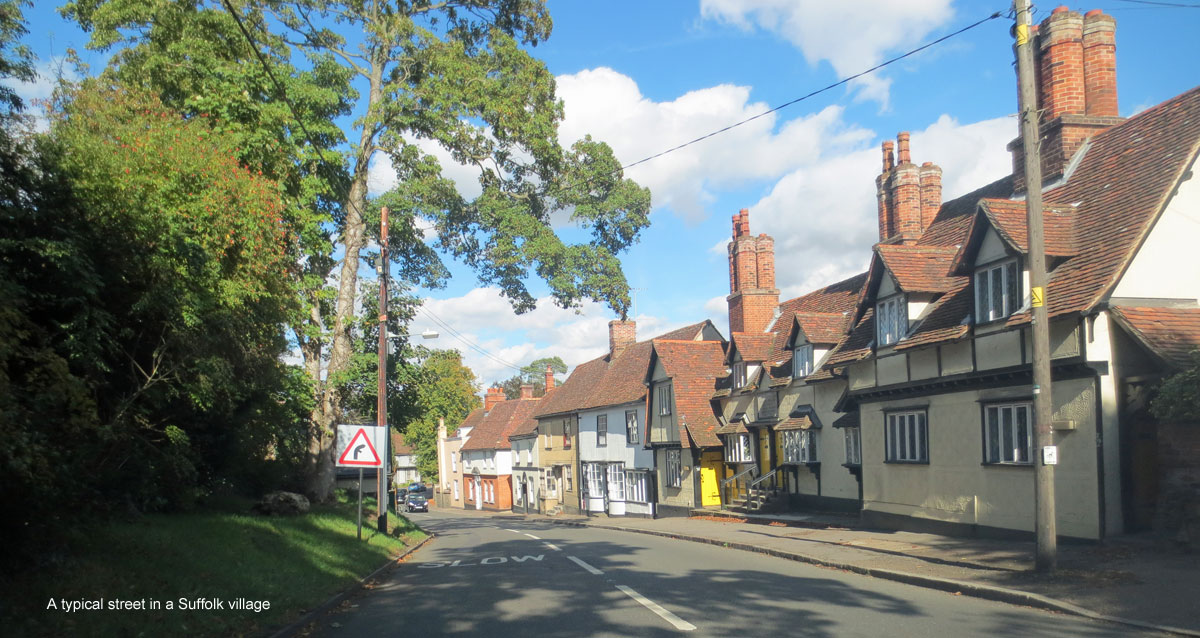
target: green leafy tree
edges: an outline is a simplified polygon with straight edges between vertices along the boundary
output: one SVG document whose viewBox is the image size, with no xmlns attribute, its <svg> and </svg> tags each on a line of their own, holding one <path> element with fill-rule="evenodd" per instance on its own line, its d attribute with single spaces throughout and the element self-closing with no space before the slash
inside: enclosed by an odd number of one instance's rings
<svg viewBox="0 0 1200 638">
<path fill-rule="evenodd" d="M 1160 420 L 1174 422 L 1186 422 L 1200 425 L 1200 350 L 1194 350 L 1191 354 L 1191 364 L 1186 368 L 1165 379 L 1159 387 L 1155 396 L 1151 402 L 1151 413 Z"/>
<path fill-rule="evenodd" d="M 544 396 L 546 390 L 545 373 L 548 365 L 553 374 L 563 374 L 567 373 L 567 367 L 560 357 L 554 356 L 535 360 L 527 366 L 523 366 L 518 374 L 499 383 L 499 387 L 503 389 L 507 399 L 515 399 L 520 397 L 520 390 L 522 385 L 529 384 L 533 386 L 533 396 L 538 397 Z"/>
<path fill-rule="evenodd" d="M 448 432 L 452 434 L 471 411 L 479 406 L 474 373 L 462 363 L 461 354 L 455 350 L 432 350 L 419 365 L 400 369 L 399 380 L 411 390 L 411 398 L 406 402 L 395 402 L 398 408 L 395 422 L 404 423 L 405 440 L 415 450 L 421 475 L 430 481 L 438 481 L 437 448 L 437 429 L 440 420 L 445 422 Z"/>
<path fill-rule="evenodd" d="M 306 367 L 317 389 L 311 494 L 322 499 L 332 486 L 332 425 L 341 417 L 353 360 L 360 264 L 372 258 L 368 248 L 381 204 L 392 210 L 390 246 L 399 278 L 434 286 L 447 272 L 418 228 L 418 219 L 433 224 L 437 249 L 472 266 L 481 282 L 499 286 L 518 312 L 533 309 L 534 300 L 525 283 L 534 276 L 546 281 L 557 304 L 570 308 L 589 298 L 607 303 L 622 316 L 628 306 L 628 290 L 617 255 L 635 241 L 648 222 L 649 192 L 624 178 L 609 146 L 588 137 L 564 149 L 556 136 L 564 109 L 555 96 L 553 75 L 527 51 L 550 35 L 551 19 L 542 0 L 451 0 L 444 2 L 267 0 L 234 4 L 243 23 L 277 63 L 277 71 L 293 78 L 286 92 L 300 100 L 316 88 L 352 101 L 354 119 L 345 156 L 345 183 L 335 192 L 332 238 L 342 247 L 342 261 L 328 264 L 336 279 L 336 292 L 309 299 L 307 325 L 298 330 Z M 92 47 L 106 48 L 122 42 L 131 51 L 114 59 L 136 74 L 142 69 L 194 75 L 193 86 L 213 85 L 218 96 L 235 97 L 253 89 L 250 101 L 281 98 L 240 76 L 222 77 L 188 61 L 190 37 L 219 39 L 201 51 L 219 57 L 227 51 L 243 66 L 256 59 L 244 54 L 217 1 L 74 0 L 65 10 L 93 33 Z M 423 150 L 422 143 L 442 146 L 458 162 L 477 167 L 482 193 L 470 201 L 461 196 L 435 157 Z M 376 155 L 388 157 L 400 180 L 395 189 L 370 202 L 367 195 L 368 168 Z M 550 217 L 560 210 L 591 233 L 588 242 L 566 243 L 553 230 Z M 301 76 L 290 63 L 293 50 L 302 54 L 323 82 Z M 150 75 L 151 82 L 167 88 L 173 81 Z M 292 162 L 301 154 L 284 153 Z"/>
</svg>

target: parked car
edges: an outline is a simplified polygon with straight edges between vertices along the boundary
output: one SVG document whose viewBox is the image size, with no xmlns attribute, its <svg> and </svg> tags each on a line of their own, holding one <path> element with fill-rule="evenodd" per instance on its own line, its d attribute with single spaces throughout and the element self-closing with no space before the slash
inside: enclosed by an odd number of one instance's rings
<svg viewBox="0 0 1200 638">
<path fill-rule="evenodd" d="M 410 493 L 424 493 L 427 487 L 421 482 L 413 482 L 408 486 L 407 491 Z"/>
<path fill-rule="evenodd" d="M 414 512 L 416 511 L 429 512 L 428 501 L 423 495 L 410 493 L 405 500 L 404 509 L 407 512 Z"/>
</svg>

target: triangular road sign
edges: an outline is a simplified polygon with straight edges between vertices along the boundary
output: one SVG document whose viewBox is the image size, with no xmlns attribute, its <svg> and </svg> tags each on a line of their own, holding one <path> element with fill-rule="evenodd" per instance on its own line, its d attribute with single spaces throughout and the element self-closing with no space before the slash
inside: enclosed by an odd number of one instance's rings
<svg viewBox="0 0 1200 638">
<path fill-rule="evenodd" d="M 376 467 L 382 466 L 382 462 L 370 438 L 364 429 L 360 428 L 351 439 L 350 443 L 343 451 L 338 460 L 338 464 L 349 466 Z"/>
</svg>

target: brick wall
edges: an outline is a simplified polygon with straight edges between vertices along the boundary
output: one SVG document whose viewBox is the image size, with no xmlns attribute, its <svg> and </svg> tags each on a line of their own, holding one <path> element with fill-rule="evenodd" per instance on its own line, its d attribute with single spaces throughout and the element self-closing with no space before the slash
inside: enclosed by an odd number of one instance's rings
<svg viewBox="0 0 1200 638">
<path fill-rule="evenodd" d="M 1200 424 L 1185 423 L 1179 424 L 1158 424 L 1157 432 L 1159 473 L 1159 489 L 1154 528 L 1183 545 L 1195 549 L 1200 549 Z"/>
</svg>

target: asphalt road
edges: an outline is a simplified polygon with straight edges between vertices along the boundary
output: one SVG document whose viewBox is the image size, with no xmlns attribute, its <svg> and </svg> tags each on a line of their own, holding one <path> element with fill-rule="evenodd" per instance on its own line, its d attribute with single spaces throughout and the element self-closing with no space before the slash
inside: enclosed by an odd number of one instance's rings
<svg viewBox="0 0 1200 638">
<path fill-rule="evenodd" d="M 910 586 L 736 550 L 633 533 L 562 526 L 477 513 L 437 510 L 429 514 L 413 513 L 410 518 L 437 536 L 372 590 L 350 600 L 351 606 L 324 617 L 313 636 L 487 636 L 491 638 L 561 636 L 834 636 L 907 637 L 1009 636 L 1059 638 L 1066 636 L 1109 637 L 1144 635 L 1128 628 Z"/>
</svg>

